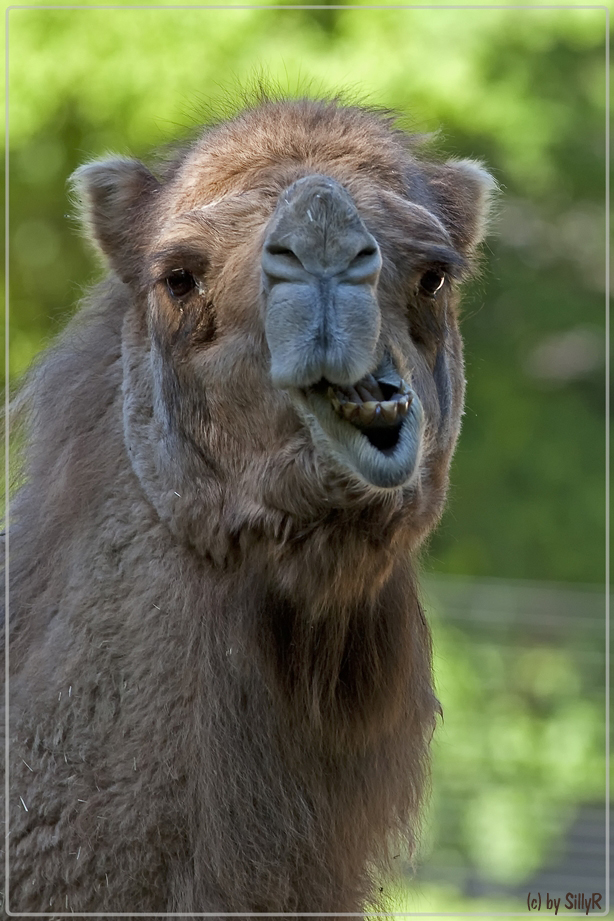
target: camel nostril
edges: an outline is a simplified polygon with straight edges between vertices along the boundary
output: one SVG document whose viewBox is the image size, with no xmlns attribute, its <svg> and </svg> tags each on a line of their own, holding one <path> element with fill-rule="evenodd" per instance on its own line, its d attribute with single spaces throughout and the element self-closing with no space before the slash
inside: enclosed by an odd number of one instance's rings
<svg viewBox="0 0 614 921">
<path fill-rule="evenodd" d="M 303 259 L 302 260 L 292 248 L 268 239 L 263 248 L 261 263 L 264 272 L 271 283 L 280 282 L 299 282 L 305 280 L 306 272 Z"/>
<path fill-rule="evenodd" d="M 361 247 L 356 255 L 348 261 L 347 267 L 340 274 L 340 279 L 347 283 L 354 284 L 364 284 L 374 283 L 378 276 L 382 263 L 382 259 L 379 247 L 373 239 Z"/>
<path fill-rule="evenodd" d="M 366 246 L 355 256 L 354 261 L 362 260 L 367 259 L 373 257 L 377 255 L 377 247 L 373 246 Z"/>
<path fill-rule="evenodd" d="M 296 259 L 298 258 L 294 252 L 290 249 L 286 247 L 281 246 L 277 244 L 267 244 L 267 249 L 270 254 L 274 256 L 279 256 L 290 257 Z"/>
<path fill-rule="evenodd" d="M 326 252 L 320 252 L 319 247 L 312 242 L 306 234 L 301 234 L 300 230 L 295 233 L 296 239 L 294 248 L 272 239 L 267 240 L 264 245 L 262 255 L 262 268 L 271 283 L 282 282 L 306 282 L 310 276 L 336 278 L 342 283 L 357 284 L 371 283 L 376 279 L 382 264 L 380 251 L 375 241 L 363 242 L 345 238 L 340 234 L 334 241 L 330 241 Z"/>
<path fill-rule="evenodd" d="M 380 263 L 379 247 L 368 244 L 361 249 L 350 261 L 348 267 L 349 269 L 365 267 L 369 269 L 373 266 L 374 263 Z"/>
</svg>

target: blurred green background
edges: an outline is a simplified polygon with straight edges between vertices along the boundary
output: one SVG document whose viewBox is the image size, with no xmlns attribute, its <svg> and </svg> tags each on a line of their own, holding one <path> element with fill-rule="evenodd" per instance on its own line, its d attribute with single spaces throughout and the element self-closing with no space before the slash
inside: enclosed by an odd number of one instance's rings
<svg viewBox="0 0 614 921">
<path fill-rule="evenodd" d="M 437 147 L 447 155 L 482 159 L 503 189 L 480 277 L 465 292 L 462 326 L 466 345 L 468 392 L 463 432 L 453 467 L 449 507 L 429 547 L 425 596 L 436 631 L 436 674 L 446 720 L 435 741 L 434 796 L 417 880 L 390 896 L 409 911 L 527 909 L 520 895 L 544 867 L 562 860 L 579 820 L 603 801 L 605 737 L 603 719 L 603 583 L 605 572 L 605 62 L 606 18 L 605 9 L 448 9 L 434 4 L 427 9 L 298 9 L 13 9 L 9 15 L 10 237 L 10 377 L 13 382 L 74 311 L 83 292 L 104 271 L 80 236 L 67 195 L 66 179 L 81 162 L 111 152 L 151 159 L 152 151 L 193 131 L 195 125 L 241 107 L 241 88 L 263 78 L 290 95 L 343 92 L 349 99 L 395 108 L 409 131 L 438 132 Z M 593 830 L 605 820 L 597 809 Z"/>
</svg>

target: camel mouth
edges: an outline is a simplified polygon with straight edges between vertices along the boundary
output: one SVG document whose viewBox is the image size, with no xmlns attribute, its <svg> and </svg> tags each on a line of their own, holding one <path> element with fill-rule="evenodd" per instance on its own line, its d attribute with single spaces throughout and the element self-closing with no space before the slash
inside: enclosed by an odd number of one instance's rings
<svg viewBox="0 0 614 921">
<path fill-rule="evenodd" d="M 397 444 L 401 428 L 414 396 L 408 384 L 402 379 L 396 384 L 379 379 L 370 373 L 351 386 L 333 385 L 324 378 L 312 388 L 327 397 L 339 418 L 346 420 L 363 434 L 375 448 L 385 454 L 393 451 Z"/>
<path fill-rule="evenodd" d="M 300 392 L 309 412 L 308 422 L 319 444 L 324 444 L 340 463 L 370 485 L 385 489 L 402 487 L 412 482 L 418 470 L 424 427 L 424 415 L 421 402 L 415 392 L 394 367 L 390 358 L 386 357 L 377 368 L 353 384 L 340 385 L 323 378 Z"/>
</svg>

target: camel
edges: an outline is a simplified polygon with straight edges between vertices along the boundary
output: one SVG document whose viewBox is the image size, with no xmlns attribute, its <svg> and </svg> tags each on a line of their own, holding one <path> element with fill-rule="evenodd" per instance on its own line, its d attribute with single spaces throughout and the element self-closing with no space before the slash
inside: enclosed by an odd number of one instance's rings
<svg viewBox="0 0 614 921">
<path fill-rule="evenodd" d="M 139 161 L 121 158 L 88 163 L 75 172 L 74 184 L 87 230 L 109 268 L 62 335 L 31 369 L 16 403 L 25 438 L 24 481 L 11 502 L 9 539 L 10 759 L 8 909 L 14 912 L 360 913 L 377 905 L 394 847 L 415 848 L 428 776 L 429 746 L 439 707 L 433 688 L 430 634 L 417 589 L 417 553 L 441 515 L 462 412 L 464 379 L 458 308 L 460 284 L 475 268 L 494 183 L 481 164 L 466 160 L 436 161 L 386 113 L 329 100 L 264 100 L 208 130 L 154 174 Z"/>
</svg>

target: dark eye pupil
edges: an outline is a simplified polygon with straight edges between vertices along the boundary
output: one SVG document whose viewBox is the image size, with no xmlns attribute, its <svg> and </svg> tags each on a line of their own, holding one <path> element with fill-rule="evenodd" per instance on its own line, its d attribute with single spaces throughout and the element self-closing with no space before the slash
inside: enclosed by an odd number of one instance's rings
<svg viewBox="0 0 614 921">
<path fill-rule="evenodd" d="M 433 295 L 443 286 L 445 279 L 445 273 L 439 270 L 427 270 L 422 276 L 420 280 L 420 286 L 424 293 L 429 295 Z"/>
<path fill-rule="evenodd" d="M 196 286 L 196 282 L 193 276 L 188 272 L 182 269 L 178 269 L 170 274 L 166 280 L 167 287 L 172 297 L 176 298 L 180 298 L 184 297 L 192 291 Z"/>
</svg>

